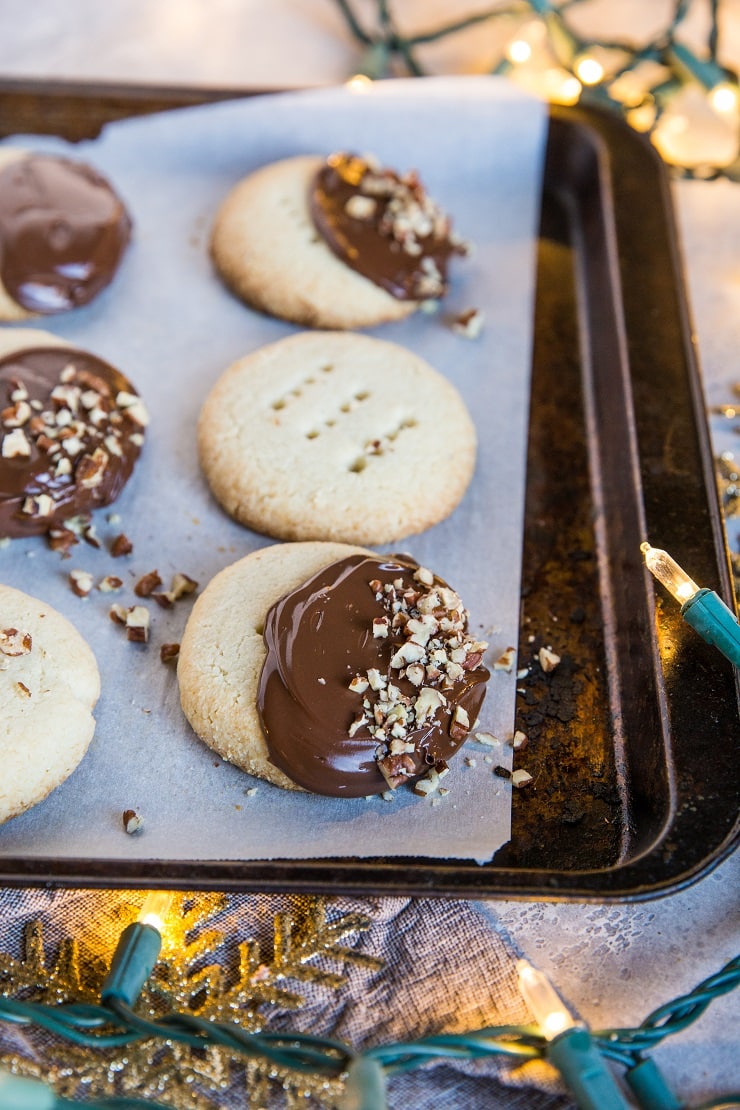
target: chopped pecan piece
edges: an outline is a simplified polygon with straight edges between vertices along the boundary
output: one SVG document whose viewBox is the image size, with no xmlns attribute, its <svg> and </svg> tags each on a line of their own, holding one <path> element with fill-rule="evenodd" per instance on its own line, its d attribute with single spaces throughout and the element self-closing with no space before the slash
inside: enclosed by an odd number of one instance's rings
<svg viewBox="0 0 740 1110">
<path fill-rule="evenodd" d="M 107 593 L 114 592 L 122 588 L 123 584 L 122 579 L 114 575 L 107 575 L 97 584 L 97 589 L 102 592 Z"/>
<path fill-rule="evenodd" d="M 69 574 L 69 581 L 72 589 L 76 596 L 84 598 L 89 595 L 93 587 L 93 575 L 88 571 L 80 569 L 74 569 Z"/>
<path fill-rule="evenodd" d="M 117 536 L 113 539 L 110 549 L 111 555 L 115 558 L 124 556 L 130 554 L 133 550 L 133 545 L 126 535 L 122 533 Z"/>
<path fill-rule="evenodd" d="M 143 606 L 136 605 L 128 609 L 125 622 L 128 640 L 133 642 L 144 643 L 148 642 L 149 634 L 150 618 L 149 611 Z"/>
<path fill-rule="evenodd" d="M 140 578 L 134 587 L 134 593 L 139 597 L 149 597 L 158 586 L 162 584 L 162 580 L 156 569 L 149 572 Z"/>
<path fill-rule="evenodd" d="M 11 627 L 0 631 L 0 653 L 6 656 L 13 657 L 25 655 L 30 653 L 32 649 L 32 637 L 30 633 Z"/>
<path fill-rule="evenodd" d="M 178 657 L 180 649 L 180 643 L 166 643 L 161 645 L 160 650 L 160 660 L 164 663 L 169 663 L 174 661 Z"/>
<path fill-rule="evenodd" d="M 380 770 L 391 789 L 395 789 L 415 774 L 414 762 L 410 755 L 406 754 L 390 755 L 390 754 L 377 762 Z"/>
<path fill-rule="evenodd" d="M 122 818 L 122 822 L 124 830 L 127 834 L 131 835 L 140 831 L 144 824 L 143 818 L 133 809 L 128 809 L 123 811 Z"/>
</svg>

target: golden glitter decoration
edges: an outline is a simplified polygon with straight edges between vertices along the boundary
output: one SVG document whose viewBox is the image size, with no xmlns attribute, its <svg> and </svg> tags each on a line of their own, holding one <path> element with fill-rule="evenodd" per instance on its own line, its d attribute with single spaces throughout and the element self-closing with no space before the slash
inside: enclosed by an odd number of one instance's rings
<svg viewBox="0 0 740 1110">
<path fill-rule="evenodd" d="M 342 943 L 346 938 L 369 929 L 370 919 L 356 912 L 333 915 L 325 898 L 297 897 L 289 901 L 290 909 L 272 915 L 270 943 L 250 937 L 234 945 L 212 920 L 229 906 L 225 896 L 210 894 L 176 894 L 165 923 L 161 956 L 136 1005 L 137 1013 L 156 1019 L 171 1011 L 183 1011 L 216 1022 L 233 1023 L 250 1032 L 265 1030 L 274 1011 L 299 1011 L 306 999 L 295 984 L 305 983 L 337 993 L 348 983 L 345 975 L 326 967 L 327 960 L 379 970 L 383 962 Z M 292 1110 L 309 1105 L 334 1108 L 341 1090 L 340 1081 L 282 1068 L 265 1061 L 235 1057 L 222 1047 L 199 1049 L 153 1037 L 111 1050 L 80 1046 L 35 1028 L 25 1026 L 22 1033 L 29 1052 L 0 1055 L 0 1067 L 16 1074 L 45 1080 L 63 1098 L 127 1096 L 153 1100 L 184 1110 L 216 1110 L 224 1104 L 224 1092 L 234 1092 L 238 1104 L 256 1110 L 270 1105 Z M 82 939 L 63 938 L 53 958 L 47 954 L 41 921 L 35 919 L 25 927 L 21 959 L 0 951 L 0 995 L 51 1005 L 72 1002 L 96 1003 L 112 952 L 105 958 Z M 117 915 L 121 931 L 135 917 L 138 907 L 122 904 Z"/>
</svg>

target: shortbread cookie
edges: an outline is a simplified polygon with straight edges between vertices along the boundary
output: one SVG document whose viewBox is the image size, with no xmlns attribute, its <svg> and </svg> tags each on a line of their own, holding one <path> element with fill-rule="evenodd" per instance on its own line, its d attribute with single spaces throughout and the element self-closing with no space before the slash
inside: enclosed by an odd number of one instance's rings
<svg viewBox="0 0 740 1110">
<path fill-rule="evenodd" d="M 339 154 L 326 159 L 303 155 L 265 166 L 238 183 L 220 207 L 213 229 L 211 247 L 216 267 L 232 290 L 253 307 L 299 324 L 327 328 L 359 328 L 404 318 L 422 301 L 441 297 L 446 289 L 446 265 L 450 254 L 465 253 L 465 245 L 453 235 L 448 218 L 427 195 L 414 173 L 402 177 L 366 158 Z"/>
<path fill-rule="evenodd" d="M 386 341 L 343 332 L 305 332 L 259 349 L 236 363 L 221 376 L 203 406 L 197 431 L 201 466 L 217 499 L 236 520 L 270 536 L 292 540 L 328 540 L 365 544 L 392 542 L 423 530 L 448 516 L 461 500 L 473 474 L 476 451 L 475 429 L 462 399 L 452 384 L 412 352 Z"/>
<path fill-rule="evenodd" d="M 100 679 L 95 657 L 86 642 L 66 618 L 44 603 L 16 589 L 0 584 L 0 704 L 3 724 L 0 735 L 0 823 L 21 813 L 42 800 L 75 770 L 87 750 L 95 728 L 93 709 L 100 693 Z"/>
<path fill-rule="evenodd" d="M 263 547 L 218 573 L 196 600 L 181 640 L 177 670 L 182 708 L 194 731 L 217 753 L 243 770 L 290 790 L 300 788 L 271 762 L 260 722 L 257 700 L 260 677 L 266 654 L 263 636 L 266 613 L 274 603 L 323 567 L 349 554 L 362 553 L 362 549 L 335 543 L 304 543 Z"/>
<path fill-rule="evenodd" d="M 17 537 L 63 529 L 65 521 L 114 501 L 130 476 L 142 447 L 148 414 L 132 383 L 116 369 L 92 354 L 77 349 L 38 329 L 7 329 L 0 333 L 0 537 Z"/>
<path fill-rule="evenodd" d="M 280 786 L 337 797 L 362 797 L 442 774 L 479 715 L 489 673 L 482 660 L 488 645 L 468 633 L 468 614 L 459 595 L 445 582 L 407 556 L 381 555 L 344 545 L 299 543 L 269 547 L 251 554 L 218 574 L 195 605 L 181 645 L 178 671 L 183 709 L 195 730 L 214 750 L 244 769 Z"/>
<path fill-rule="evenodd" d="M 36 153 L 12 147 L 0 147 L 0 320 L 14 321 L 63 312 L 89 303 L 113 280 L 131 236 L 131 220 L 124 204 L 107 180 L 87 163 L 60 156 Z"/>
</svg>

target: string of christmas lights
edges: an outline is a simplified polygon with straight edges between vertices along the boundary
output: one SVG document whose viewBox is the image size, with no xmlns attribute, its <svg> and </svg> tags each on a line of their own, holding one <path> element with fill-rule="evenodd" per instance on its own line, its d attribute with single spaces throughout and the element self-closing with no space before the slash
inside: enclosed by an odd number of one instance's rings
<svg viewBox="0 0 740 1110">
<path fill-rule="evenodd" d="M 354 0 L 335 0 L 350 33 L 363 51 L 355 71 L 360 78 L 377 79 L 397 73 L 420 78 L 427 72 L 419 57 L 419 49 L 483 24 L 499 23 L 510 37 L 500 57 L 490 66 L 492 74 L 505 75 L 521 86 L 551 102 L 566 104 L 596 104 L 620 114 L 634 129 L 646 133 L 676 175 L 706 179 L 721 177 L 740 182 L 740 89 L 737 72 L 720 61 L 720 0 L 709 0 L 708 29 L 698 51 L 686 41 L 685 24 L 694 0 L 674 0 L 672 17 L 654 36 L 638 43 L 627 38 L 588 38 L 574 29 L 572 11 L 586 0 L 514 0 L 456 19 L 435 28 L 402 34 L 389 0 L 376 0 L 377 10 L 372 26 L 364 24 L 354 9 Z"/>
<path fill-rule="evenodd" d="M 137 920 L 122 931 L 96 1003 L 63 1002 L 56 1005 L 0 997 L 0 1022 L 41 1028 L 74 1044 L 101 1049 L 153 1038 L 201 1049 L 217 1047 L 250 1059 L 262 1059 L 284 1068 L 345 1080 L 340 1106 L 345 1110 L 385 1110 L 387 1080 L 436 1059 L 478 1059 L 501 1055 L 522 1061 L 542 1058 L 555 1065 L 581 1110 L 626 1110 L 630 1104 L 609 1063 L 625 1068 L 624 1083 L 641 1110 L 681 1110 L 652 1059 L 642 1054 L 697 1020 L 713 1000 L 740 985 L 740 955 L 688 993 L 656 1009 L 637 1027 L 592 1032 L 570 1012 L 546 977 L 524 960 L 518 966 L 520 990 L 535 1019 L 535 1024 L 498 1026 L 461 1034 L 441 1034 L 410 1042 L 375 1046 L 360 1053 L 343 1042 L 299 1032 L 247 1032 L 236 1022 L 207 1021 L 193 1014 L 174 1012 L 153 1018 L 136 1012 L 141 991 L 157 965 L 171 895 L 157 891 L 147 896 Z M 0 1110 L 57 1110 L 77 1106 L 130 1110 L 162 1104 L 125 1097 L 81 1102 L 57 1097 L 46 1083 L 0 1071 Z M 740 1095 L 727 1095 L 703 1108 L 740 1106 Z"/>
</svg>

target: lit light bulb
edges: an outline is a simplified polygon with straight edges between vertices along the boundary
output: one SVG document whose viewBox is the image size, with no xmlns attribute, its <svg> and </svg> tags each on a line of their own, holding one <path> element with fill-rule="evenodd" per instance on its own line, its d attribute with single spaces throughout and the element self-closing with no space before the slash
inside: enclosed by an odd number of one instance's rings
<svg viewBox="0 0 740 1110">
<path fill-rule="evenodd" d="M 573 1028 L 578 1024 L 562 1001 L 547 977 L 525 960 L 518 960 L 517 965 L 520 991 L 543 1034 L 547 1040 L 551 1040 L 567 1029 Z"/>
<path fill-rule="evenodd" d="M 727 82 L 722 82 L 714 87 L 709 95 L 709 100 L 715 111 L 722 115 L 730 115 L 737 111 L 740 107 L 740 89 L 736 86 L 732 85 Z"/>
<path fill-rule="evenodd" d="M 589 86 L 598 84 L 604 76 L 604 68 L 597 59 L 589 55 L 583 55 L 577 59 L 574 67 L 576 75 L 582 84 Z"/>
<path fill-rule="evenodd" d="M 654 548 L 647 542 L 643 542 L 640 546 L 648 569 L 658 581 L 660 581 L 677 601 L 683 604 L 699 592 L 700 588 L 669 554 L 663 550 Z"/>
<path fill-rule="evenodd" d="M 508 59 L 515 64 L 521 64 L 529 60 L 532 54 L 532 49 L 529 43 L 520 38 L 509 43 L 506 52 Z"/>
<path fill-rule="evenodd" d="M 173 896 L 170 892 L 152 891 L 147 895 L 137 918 L 137 922 L 153 927 L 162 935 L 165 920 L 171 904 Z"/>
<path fill-rule="evenodd" d="M 542 87 L 544 94 L 548 100 L 567 105 L 577 103 L 582 89 L 580 81 L 575 77 L 568 74 L 565 70 L 558 68 L 549 68 L 541 75 Z"/>
<path fill-rule="evenodd" d="M 364 74 L 356 74 L 351 77 L 345 82 L 345 86 L 350 92 L 357 93 L 363 93 L 368 91 L 373 82 L 371 78 Z"/>
</svg>

